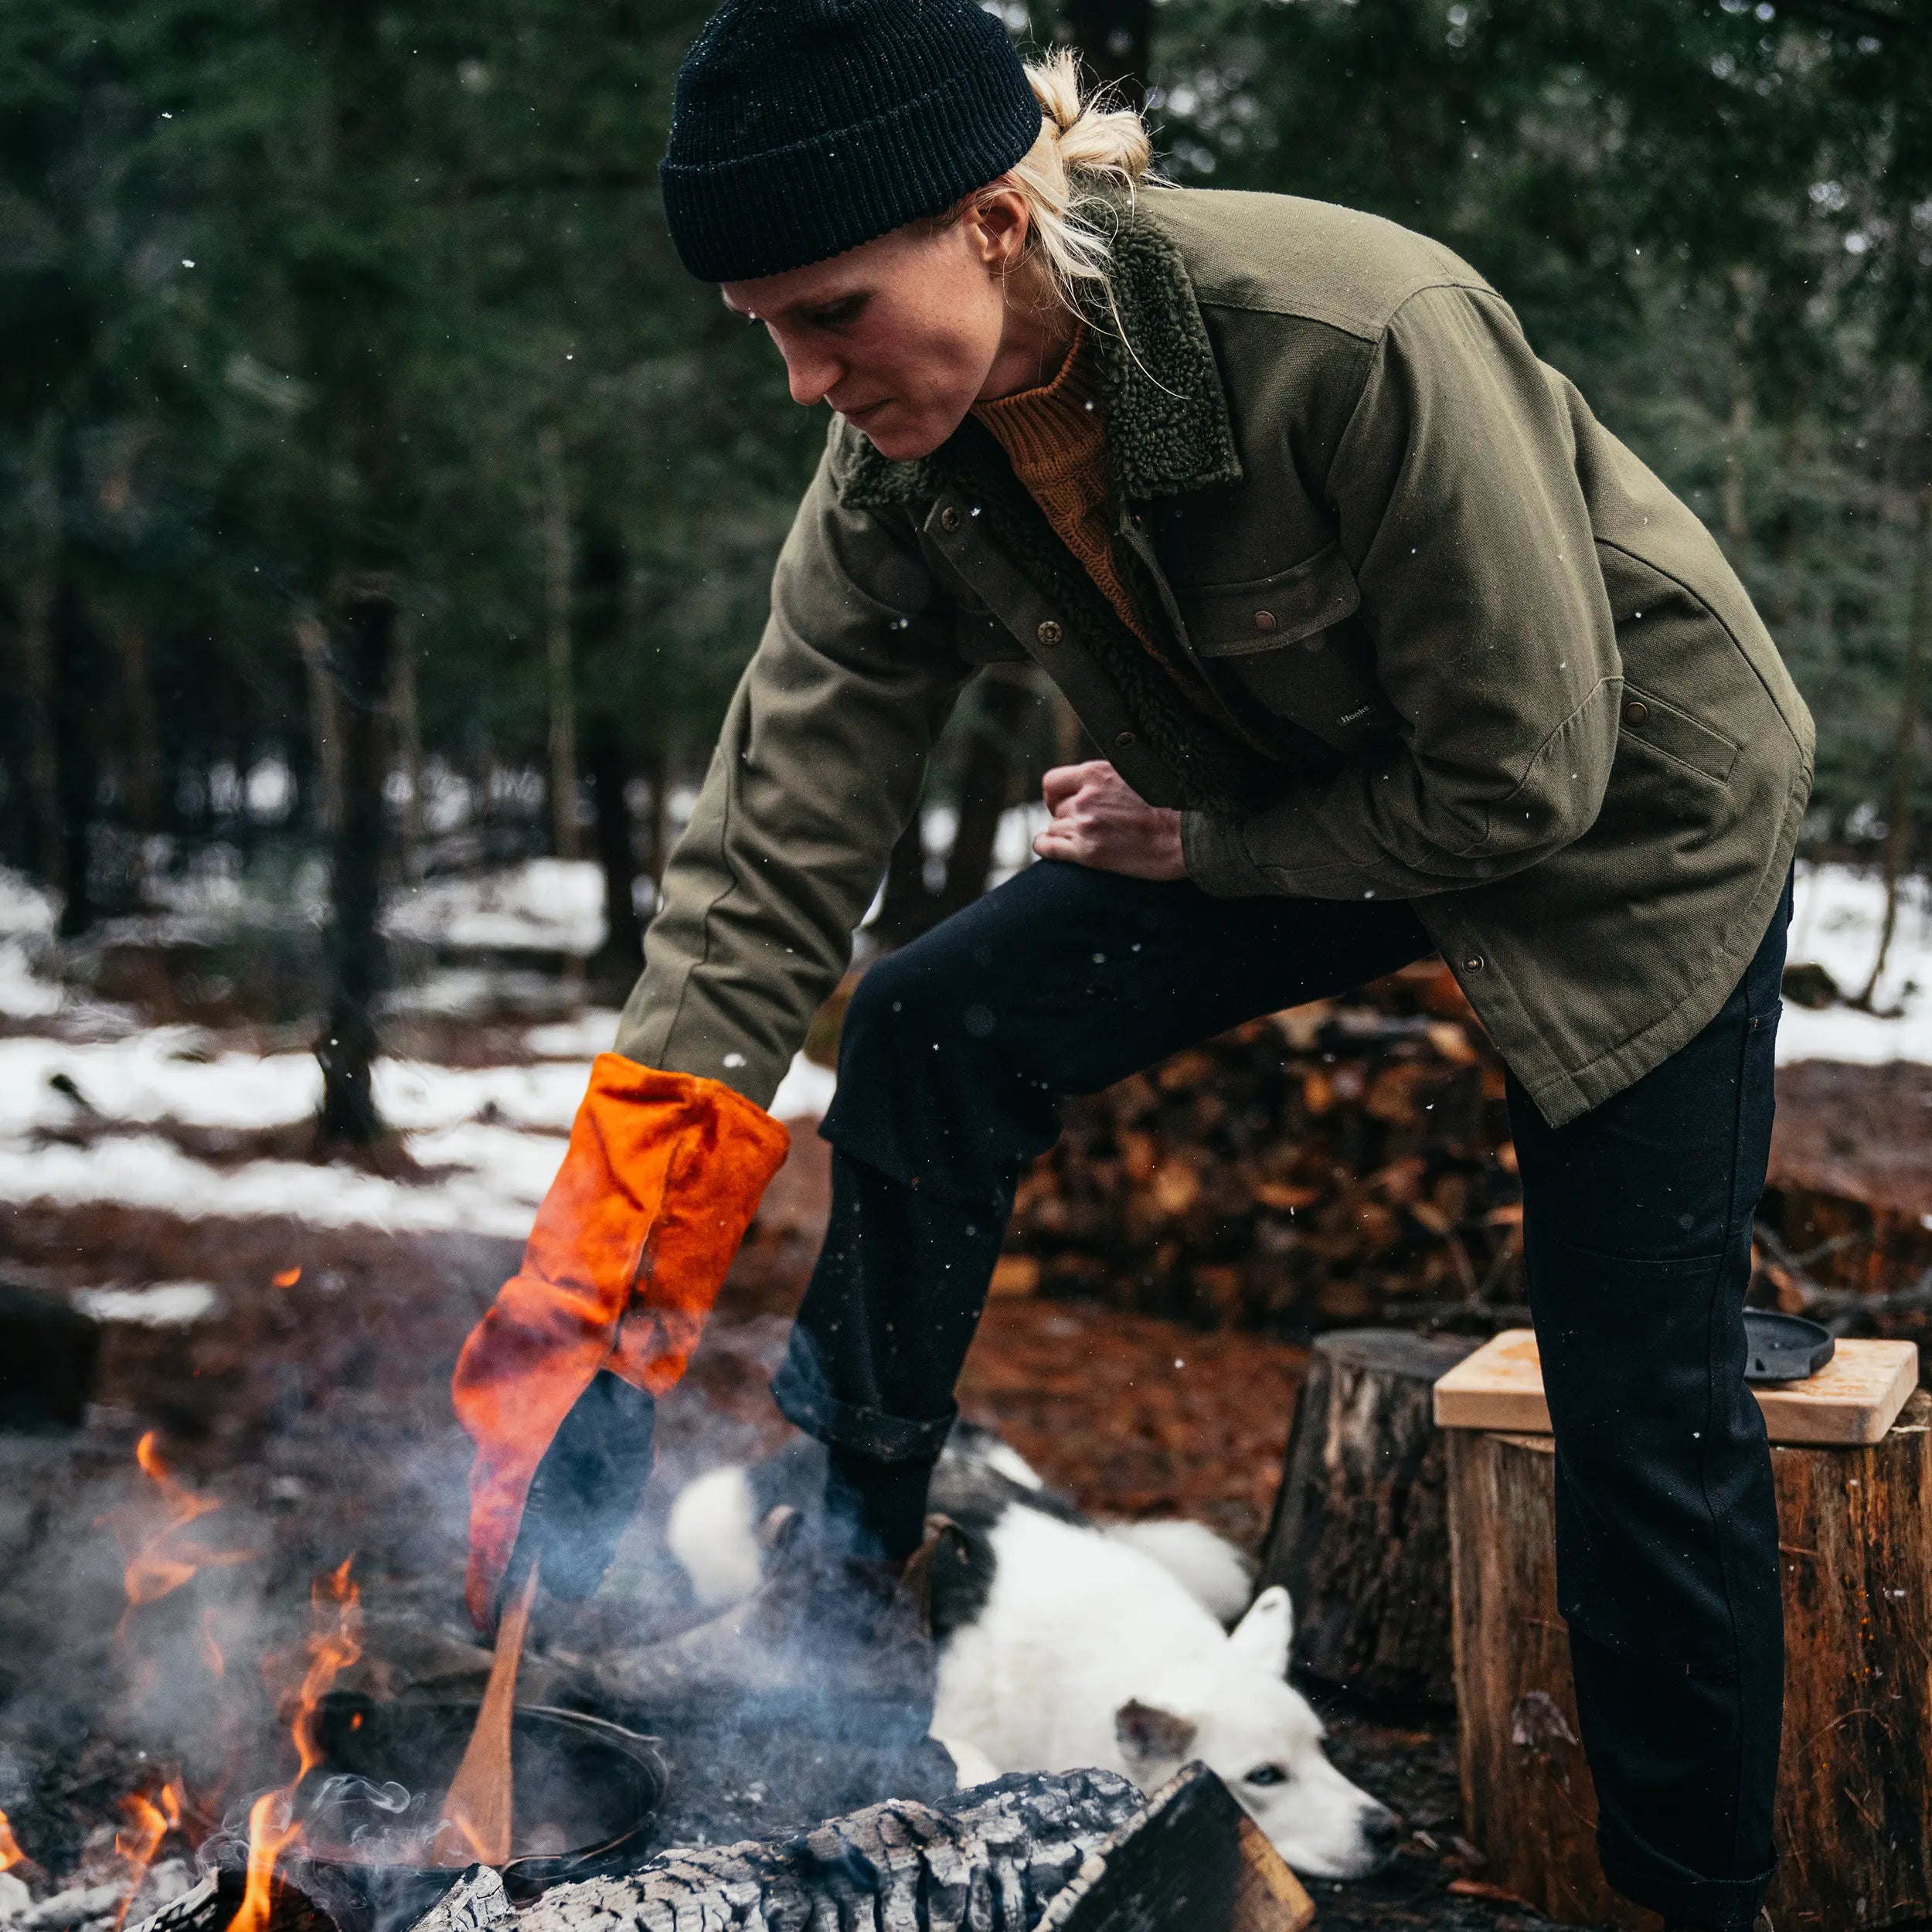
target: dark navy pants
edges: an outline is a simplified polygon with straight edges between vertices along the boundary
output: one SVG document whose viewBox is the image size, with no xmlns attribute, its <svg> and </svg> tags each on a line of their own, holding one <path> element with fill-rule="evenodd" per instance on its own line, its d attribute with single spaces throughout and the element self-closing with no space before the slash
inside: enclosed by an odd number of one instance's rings
<svg viewBox="0 0 1932 1932">
<path fill-rule="evenodd" d="M 1751 1222 L 1766 1177 L 1788 892 L 1750 967 L 1709 1026 L 1641 1081 L 1566 1127 L 1552 1129 L 1512 1080 L 1509 1101 L 1524 1189 L 1526 1272 L 1556 1440 L 1558 1572 L 1607 1876 L 1635 1901 L 1695 1924 L 1748 1924 L 1768 1880 L 1783 1671 L 1777 1536 L 1768 1454 L 1758 1408 L 1742 1382 Z M 872 1548 L 893 1555 L 915 1534 L 923 1479 L 954 1418 L 954 1386 L 978 1320 L 1022 1166 L 1056 1138 L 1062 1096 L 1095 1090 L 1245 1019 L 1355 986 L 1433 950 L 1413 911 L 1400 903 L 1213 899 L 1189 883 L 1151 883 L 1051 861 L 1039 864 L 869 970 L 845 1017 L 836 1100 L 822 1131 L 835 1148 L 831 1225 L 774 1391 L 785 1414 L 830 1445 L 861 1519 L 873 1499 Z"/>
</svg>

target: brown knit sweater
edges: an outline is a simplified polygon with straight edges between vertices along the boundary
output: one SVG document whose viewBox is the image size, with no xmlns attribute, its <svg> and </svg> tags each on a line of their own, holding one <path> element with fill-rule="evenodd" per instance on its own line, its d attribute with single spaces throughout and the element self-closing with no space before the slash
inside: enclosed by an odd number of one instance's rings
<svg viewBox="0 0 1932 1932">
<path fill-rule="evenodd" d="M 1154 632 L 1130 589 L 1114 551 L 1117 514 L 1107 462 L 1104 425 L 1088 370 L 1089 332 L 1082 323 L 1058 374 L 1046 385 L 975 406 L 974 413 L 1002 446 L 1016 477 L 1039 505 L 1049 524 L 1142 644 L 1159 657 Z"/>
</svg>

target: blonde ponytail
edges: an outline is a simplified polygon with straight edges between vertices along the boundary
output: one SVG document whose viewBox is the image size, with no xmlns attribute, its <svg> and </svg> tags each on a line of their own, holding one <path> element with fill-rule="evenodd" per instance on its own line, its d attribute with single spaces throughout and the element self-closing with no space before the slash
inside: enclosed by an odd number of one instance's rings
<svg viewBox="0 0 1932 1932">
<path fill-rule="evenodd" d="M 1029 213 L 1029 254 L 1039 264 L 1057 300 L 1079 315 L 1092 308 L 1081 297 L 1105 292 L 1111 257 L 1111 233 L 1121 200 L 1131 201 L 1141 185 L 1166 185 L 1152 169 L 1150 140 L 1139 114 L 1130 108 L 1108 105 L 1104 94 L 1082 93 L 1077 55 L 1063 48 L 1026 66 L 1026 75 L 1041 108 L 1043 128 L 1032 148 L 992 188 L 1012 186 L 1022 193 Z M 946 220 L 954 219 L 975 203 L 970 196 Z M 1111 311 L 1111 294 L 1103 304 Z"/>
<path fill-rule="evenodd" d="M 1111 229 L 1120 199 L 1131 200 L 1141 184 L 1156 184 L 1148 132 L 1137 111 L 1107 104 L 1104 96 L 1081 92 L 1077 56 L 1063 48 L 1026 66 L 1027 77 L 1042 108 L 1043 125 L 1040 139 L 1009 175 L 1028 202 L 1031 228 L 1030 247 L 1062 303 L 1077 313 L 1084 311 L 1081 295 L 1106 284 L 1111 256 Z"/>
</svg>

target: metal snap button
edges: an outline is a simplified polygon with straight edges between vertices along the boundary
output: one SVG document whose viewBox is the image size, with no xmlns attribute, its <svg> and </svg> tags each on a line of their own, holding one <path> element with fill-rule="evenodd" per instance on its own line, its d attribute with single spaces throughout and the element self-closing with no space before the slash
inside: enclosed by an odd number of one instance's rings
<svg viewBox="0 0 1932 1932">
<path fill-rule="evenodd" d="M 1623 708 L 1622 716 L 1625 723 L 1632 726 L 1640 726 L 1646 722 L 1650 714 L 1648 705 L 1641 699 L 1632 699 L 1627 702 Z"/>
<path fill-rule="evenodd" d="M 954 532 L 959 528 L 962 520 L 961 512 L 956 505 L 947 504 L 940 511 L 939 520 L 942 529 L 949 532 Z"/>
<path fill-rule="evenodd" d="M 1464 971 L 1472 974 L 1481 973 L 1484 969 L 1486 963 L 1482 955 L 1472 954 L 1466 957 L 1463 962 Z"/>
<path fill-rule="evenodd" d="M 1036 636 L 1039 645 L 1050 648 L 1061 642 L 1063 634 L 1062 627 L 1058 621 L 1049 617 L 1041 621 L 1036 628 Z"/>
<path fill-rule="evenodd" d="M 1260 633 L 1271 633 L 1277 628 L 1277 620 L 1274 613 L 1267 608 L 1254 611 L 1253 621 L 1255 629 Z"/>
<path fill-rule="evenodd" d="M 1130 730 L 1119 732 L 1114 742 L 1117 748 L 1124 750 L 1132 747 L 1137 741 L 1135 733 Z"/>
</svg>

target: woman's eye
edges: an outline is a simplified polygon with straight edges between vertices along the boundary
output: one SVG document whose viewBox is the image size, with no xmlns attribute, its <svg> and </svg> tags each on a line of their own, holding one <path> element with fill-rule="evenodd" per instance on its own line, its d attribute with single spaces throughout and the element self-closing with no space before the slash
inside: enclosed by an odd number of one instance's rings
<svg viewBox="0 0 1932 1932">
<path fill-rule="evenodd" d="M 847 325 L 856 319 L 865 305 L 865 298 L 855 296 L 833 304 L 814 313 L 811 319 L 815 326 L 823 328 L 837 328 Z"/>
<path fill-rule="evenodd" d="M 1264 1764 L 1256 1767 L 1246 1774 L 1244 1781 L 1250 1784 L 1260 1786 L 1274 1786 L 1287 1781 L 1287 1774 L 1283 1767 L 1274 1764 Z"/>
</svg>

